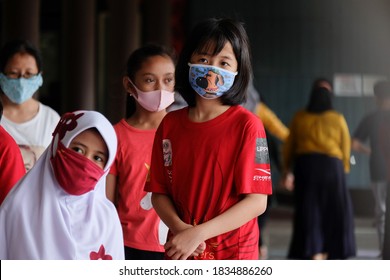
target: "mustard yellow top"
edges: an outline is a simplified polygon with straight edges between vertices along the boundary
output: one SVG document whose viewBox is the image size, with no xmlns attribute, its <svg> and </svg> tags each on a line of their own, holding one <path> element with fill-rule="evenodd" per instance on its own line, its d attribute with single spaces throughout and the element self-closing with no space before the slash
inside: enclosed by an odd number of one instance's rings
<svg viewBox="0 0 390 280">
<path fill-rule="evenodd" d="M 351 140 L 347 124 L 343 115 L 333 110 L 329 110 L 319 114 L 310 113 L 306 111 L 300 111 L 296 113 L 290 125 L 290 134 L 283 146 L 282 152 L 284 168 L 285 171 L 289 170 L 296 154 L 297 155 L 312 153 L 319 153 L 338 158 L 343 162 L 345 172 L 349 172 L 350 168 L 350 156 Z"/>
<path fill-rule="evenodd" d="M 281 121 L 270 108 L 265 105 L 265 104 L 261 102 L 257 104 L 256 109 L 256 114 L 262 121 L 265 129 L 270 133 L 276 137 L 283 142 L 286 140 L 289 134 L 289 130 Z"/>
</svg>

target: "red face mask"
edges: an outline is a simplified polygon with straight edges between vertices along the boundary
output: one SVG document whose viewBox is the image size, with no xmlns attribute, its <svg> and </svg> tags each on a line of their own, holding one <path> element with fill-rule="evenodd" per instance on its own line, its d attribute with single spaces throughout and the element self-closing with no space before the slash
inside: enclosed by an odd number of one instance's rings
<svg viewBox="0 0 390 280">
<path fill-rule="evenodd" d="M 51 158 L 51 161 L 56 179 L 63 189 L 68 193 L 72 195 L 82 195 L 94 189 L 97 183 L 104 173 L 104 170 L 82 155 L 66 147 L 59 141 L 55 156 Z"/>
</svg>

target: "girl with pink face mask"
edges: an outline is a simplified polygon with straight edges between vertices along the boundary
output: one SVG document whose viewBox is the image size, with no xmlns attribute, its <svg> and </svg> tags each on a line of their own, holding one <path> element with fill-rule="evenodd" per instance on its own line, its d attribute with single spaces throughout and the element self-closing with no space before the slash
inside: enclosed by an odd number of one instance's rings
<svg viewBox="0 0 390 280">
<path fill-rule="evenodd" d="M 125 254 L 125 259 L 163 259 L 164 245 L 167 234 L 167 227 L 163 224 L 153 208 L 151 202 L 151 193 L 145 192 L 144 188 L 149 184 L 149 175 L 152 147 L 156 130 L 162 119 L 167 113 L 166 109 L 174 100 L 174 85 L 175 67 L 172 55 L 162 47 L 157 45 L 147 45 L 134 51 L 127 60 L 127 73 L 123 80 L 123 85 L 128 95 L 131 96 L 127 114 L 129 118 L 120 120 L 114 127 L 118 138 L 118 152 L 114 163 L 107 178 L 107 196 L 116 206 L 121 222 L 124 236 Z"/>
</svg>

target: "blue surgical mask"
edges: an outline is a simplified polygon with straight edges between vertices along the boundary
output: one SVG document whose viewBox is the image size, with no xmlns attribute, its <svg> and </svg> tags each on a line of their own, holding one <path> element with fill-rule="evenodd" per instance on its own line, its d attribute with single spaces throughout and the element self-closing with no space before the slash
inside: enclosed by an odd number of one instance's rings
<svg viewBox="0 0 390 280">
<path fill-rule="evenodd" d="M 33 95 L 39 88 L 42 85 L 43 81 L 42 77 L 40 73 L 32 77 L 27 79 L 22 77 L 15 79 L 9 78 L 2 73 L 0 73 L 0 85 L 2 90 L 5 94 L 12 102 L 17 104 L 21 104 L 30 99 Z"/>
<path fill-rule="evenodd" d="M 213 99 L 217 98 L 221 96 L 229 90 L 232 86 L 234 82 L 235 77 L 238 72 L 232 72 L 218 67 L 200 64 L 195 64 L 187 63 L 190 67 L 189 74 L 189 81 L 193 89 L 202 97 L 208 99 Z"/>
</svg>

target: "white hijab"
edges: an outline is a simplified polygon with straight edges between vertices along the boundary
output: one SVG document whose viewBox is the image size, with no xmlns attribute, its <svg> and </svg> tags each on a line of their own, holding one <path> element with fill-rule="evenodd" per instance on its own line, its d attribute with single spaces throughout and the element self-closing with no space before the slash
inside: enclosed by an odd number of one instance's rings
<svg viewBox="0 0 390 280">
<path fill-rule="evenodd" d="M 76 196 L 66 193 L 58 183 L 55 177 L 50 160 L 52 153 L 56 151 L 58 143 L 58 137 L 54 137 L 51 144 L 46 150 L 34 166 L 15 186 L 3 202 L 0 208 L 0 259 L 45 259 L 60 260 L 83 259 L 124 259 L 124 249 L 121 225 L 114 205 L 105 196 L 105 181 L 110 167 L 115 158 L 117 146 L 116 134 L 110 122 L 100 113 L 93 111 L 78 111 L 73 114 L 84 113 L 77 121 L 77 125 L 72 131 L 67 131 L 61 142 L 68 147 L 74 137 L 88 128 L 97 128 L 107 145 L 109 154 L 104 174 L 97 184 L 95 189 L 80 196 Z"/>
</svg>

